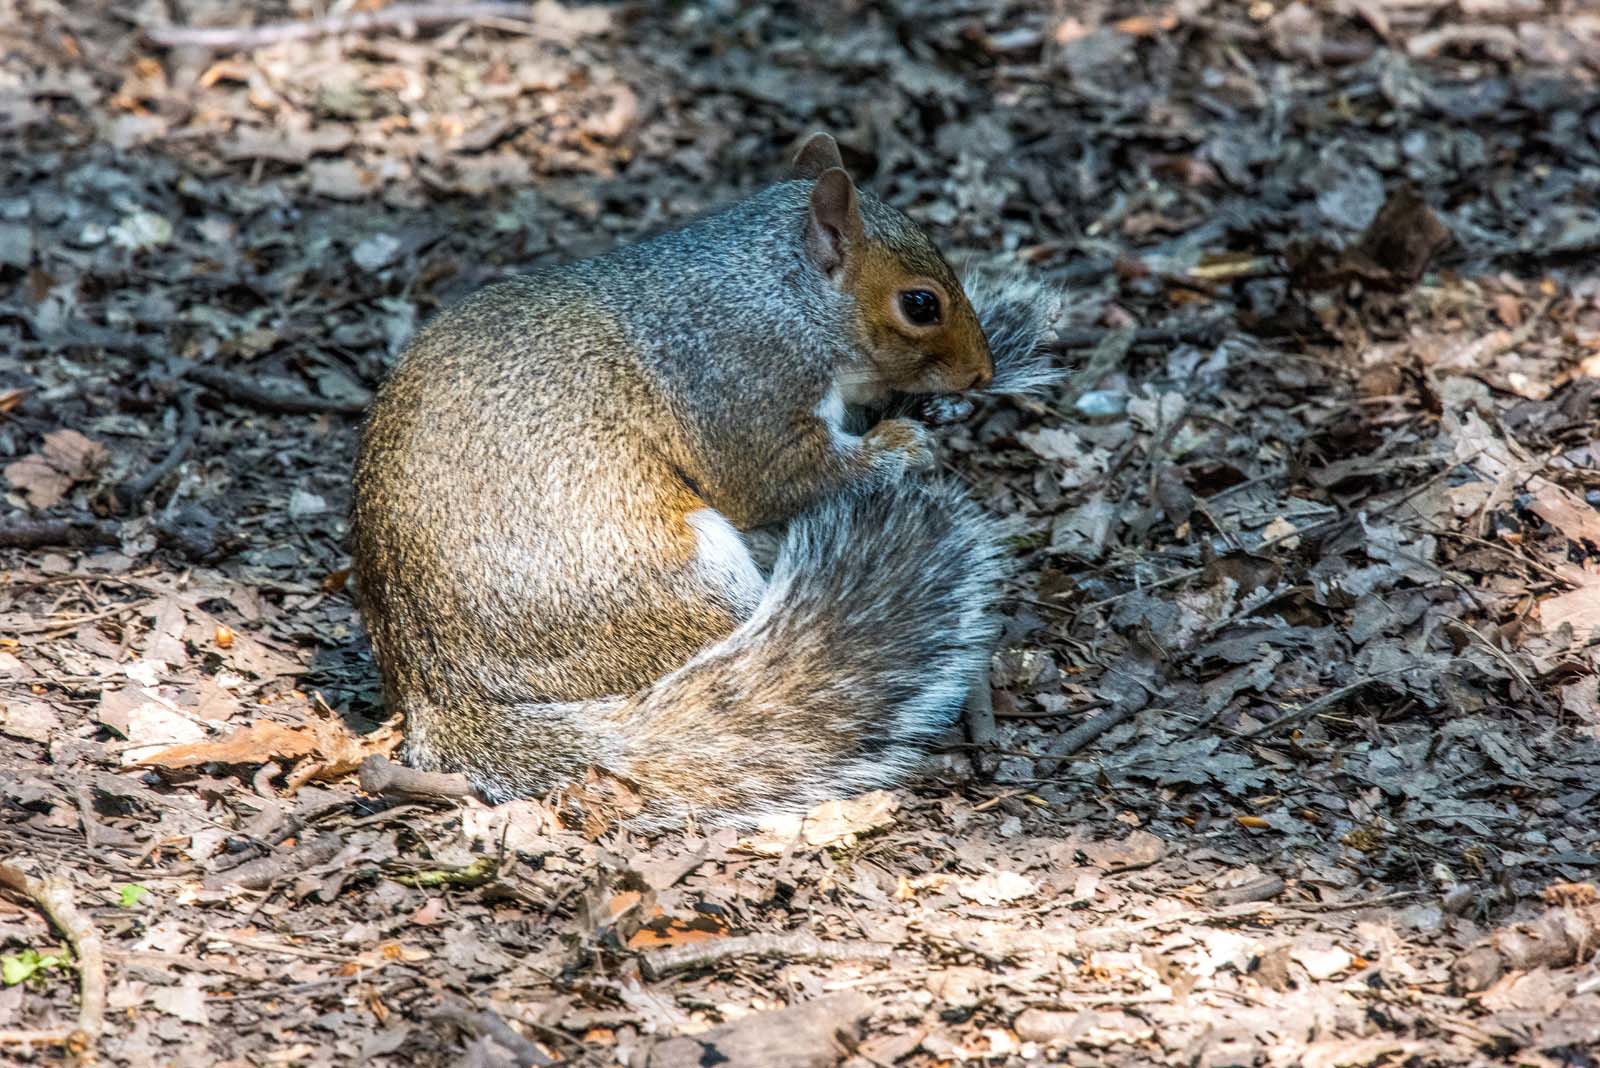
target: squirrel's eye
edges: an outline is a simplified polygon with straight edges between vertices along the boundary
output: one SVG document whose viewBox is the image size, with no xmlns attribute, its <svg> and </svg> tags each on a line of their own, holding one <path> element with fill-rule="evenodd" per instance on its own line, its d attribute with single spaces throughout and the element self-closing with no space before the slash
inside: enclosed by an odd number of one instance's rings
<svg viewBox="0 0 1600 1068">
<path fill-rule="evenodd" d="M 907 320 L 914 325 L 927 326 L 936 324 L 940 321 L 941 310 L 938 296 L 931 291 L 917 289 L 903 291 L 899 296 L 901 309 Z"/>
</svg>

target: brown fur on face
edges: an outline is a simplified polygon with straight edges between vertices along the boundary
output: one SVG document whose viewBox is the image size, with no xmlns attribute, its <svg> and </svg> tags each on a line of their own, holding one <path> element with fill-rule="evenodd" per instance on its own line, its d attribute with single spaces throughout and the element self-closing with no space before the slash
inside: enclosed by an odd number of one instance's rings
<svg viewBox="0 0 1600 1068">
<path fill-rule="evenodd" d="M 979 320 L 953 271 L 925 240 L 899 244 L 866 241 L 846 274 L 846 286 L 855 292 L 859 325 L 878 377 L 895 391 L 906 393 L 953 393 L 984 386 L 993 377 L 994 364 Z M 936 324 L 918 327 L 897 311 L 902 294 L 910 290 L 925 290 L 937 296 L 942 315 Z"/>
<path fill-rule="evenodd" d="M 841 381 L 848 402 L 869 403 L 889 393 L 951 393 L 984 387 L 994 378 L 995 366 L 984 331 L 954 272 L 920 227 L 896 209 L 858 191 L 843 165 L 837 143 L 825 133 L 809 138 L 794 157 L 791 177 L 811 183 L 805 238 L 806 253 L 815 268 L 853 299 L 858 352 L 853 365 L 844 366 Z M 903 311 L 902 297 L 918 291 L 932 295 L 938 314 L 926 322 L 916 322 Z"/>
</svg>

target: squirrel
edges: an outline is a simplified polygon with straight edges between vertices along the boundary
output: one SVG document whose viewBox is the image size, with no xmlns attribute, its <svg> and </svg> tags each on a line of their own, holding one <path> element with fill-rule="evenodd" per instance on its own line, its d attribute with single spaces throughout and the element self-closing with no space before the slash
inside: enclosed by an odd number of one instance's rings
<svg viewBox="0 0 1600 1068">
<path fill-rule="evenodd" d="M 375 399 L 363 430 L 355 468 L 351 543 L 357 594 L 389 708 L 404 713 L 408 761 L 422 769 L 461 772 L 488 801 L 546 794 L 598 769 L 633 786 L 645 803 L 635 826 L 682 822 L 749 826 L 761 815 L 904 780 L 986 674 L 1003 565 L 995 525 L 958 491 L 917 475 L 932 463 L 926 430 L 908 418 L 888 417 L 858 432 L 859 413 L 894 397 L 996 388 L 996 366 L 980 319 L 947 261 L 912 220 L 853 183 L 832 137 L 818 133 L 801 146 L 786 178 L 732 206 L 644 242 L 487 286 L 437 316 L 414 337 Z M 1033 350 L 1040 327 L 1032 291 L 1000 288 L 1008 356 Z M 746 533 L 783 525 L 770 575 L 755 563 Z M 1021 356 L 1006 365 L 1039 377 Z"/>
</svg>

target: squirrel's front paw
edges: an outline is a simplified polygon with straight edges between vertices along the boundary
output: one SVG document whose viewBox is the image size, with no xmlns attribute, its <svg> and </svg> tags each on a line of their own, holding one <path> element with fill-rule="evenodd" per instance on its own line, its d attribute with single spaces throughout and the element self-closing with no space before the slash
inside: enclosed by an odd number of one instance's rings
<svg viewBox="0 0 1600 1068">
<path fill-rule="evenodd" d="M 875 455 L 880 465 L 898 475 L 931 468 L 934 462 L 934 455 L 928 431 L 920 424 L 909 419 L 891 418 L 882 420 L 871 428 L 864 437 L 864 443 Z"/>
</svg>

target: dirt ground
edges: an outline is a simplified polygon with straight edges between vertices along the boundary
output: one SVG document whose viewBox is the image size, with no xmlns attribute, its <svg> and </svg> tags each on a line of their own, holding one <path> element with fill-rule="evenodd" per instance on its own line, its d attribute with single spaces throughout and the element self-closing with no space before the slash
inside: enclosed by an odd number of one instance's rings
<svg viewBox="0 0 1600 1068">
<path fill-rule="evenodd" d="M 1157 1065 L 1600 1065 L 1600 909 L 1592 883 L 1600 860 L 1600 420 L 1600 14 L 1581 0 L 1300 0 L 1042 3 L 940 0 L 784 4 L 466 5 L 471 15 L 344 0 L 0 0 L 0 889 L 0 1063 L 147 1065 Z M 408 335 L 440 306 L 489 280 L 648 234 L 770 181 L 805 132 L 832 130 L 859 179 L 930 227 L 960 266 L 1020 266 L 1062 291 L 1053 351 L 1072 377 L 1043 398 L 987 400 L 939 432 L 944 468 L 1012 526 L 1017 568 L 994 670 L 994 718 L 949 741 L 919 783 L 748 834 L 699 828 L 652 838 L 566 822 L 558 800 L 505 806 L 360 788 L 355 765 L 396 747 L 345 579 L 349 472 L 360 411 Z M 229 27 L 214 41 L 163 27 Z M 241 33 L 285 23 L 312 34 Z"/>
</svg>

